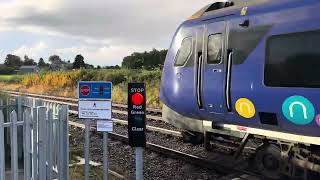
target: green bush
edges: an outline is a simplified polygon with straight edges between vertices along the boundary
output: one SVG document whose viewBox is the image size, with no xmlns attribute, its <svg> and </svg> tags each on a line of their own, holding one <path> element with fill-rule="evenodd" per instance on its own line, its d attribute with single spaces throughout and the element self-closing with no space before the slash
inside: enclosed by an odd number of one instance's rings
<svg viewBox="0 0 320 180">
<path fill-rule="evenodd" d="M 9 75 L 14 74 L 15 69 L 11 67 L 0 67 L 0 75 Z"/>
</svg>

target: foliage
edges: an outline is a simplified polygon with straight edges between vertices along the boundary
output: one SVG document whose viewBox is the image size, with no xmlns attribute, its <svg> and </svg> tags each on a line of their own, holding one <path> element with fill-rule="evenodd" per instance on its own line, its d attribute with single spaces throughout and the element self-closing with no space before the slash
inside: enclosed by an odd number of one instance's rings
<svg viewBox="0 0 320 180">
<path fill-rule="evenodd" d="M 46 63 L 45 62 L 43 59 L 44 58 L 40 58 L 38 64 L 39 67 L 44 68 L 42 67 L 47 67 L 50 65 Z"/>
<path fill-rule="evenodd" d="M 149 52 L 145 52 L 141 53 L 136 52 L 124 58 L 122 63 L 122 67 L 130 69 L 138 69 L 142 68 L 144 69 L 151 70 L 157 68 L 162 68 L 164 63 L 167 52 L 167 50 L 161 50 L 159 51 L 155 49 L 153 49 L 153 50 Z"/>
<path fill-rule="evenodd" d="M 75 61 L 73 63 L 73 69 L 78 69 L 87 67 L 86 66 L 86 65 L 84 61 L 84 57 L 80 54 L 78 54 L 77 56 L 76 54 Z"/>
<path fill-rule="evenodd" d="M 25 54 L 24 59 L 23 65 L 37 65 L 37 63 L 32 59 L 31 59 L 26 55 Z"/>
<path fill-rule="evenodd" d="M 61 58 L 57 55 L 53 55 L 49 57 L 49 62 L 53 64 L 58 64 L 62 62 Z"/>
<path fill-rule="evenodd" d="M 8 54 L 5 59 L 5 60 L 4 64 L 8 67 L 15 68 L 13 69 L 18 69 L 23 63 L 23 62 L 20 57 L 15 55 L 9 54 Z"/>
<path fill-rule="evenodd" d="M 0 75 L 10 75 L 14 73 L 15 72 L 15 68 L 11 67 L 8 67 L 4 66 L 6 67 L 0 67 Z"/>
<path fill-rule="evenodd" d="M 104 66 L 103 69 L 120 69 L 122 68 L 118 65 L 114 65 L 116 66 Z M 98 67 L 100 66 L 96 67 L 99 69 Z"/>
<path fill-rule="evenodd" d="M 142 70 L 132 70 L 124 69 L 116 70 L 112 69 L 108 70 L 104 69 L 99 70 L 93 69 L 85 69 L 70 71 L 43 72 L 39 74 L 31 74 L 23 75 L 21 79 L 21 83 L 24 87 L 28 88 L 35 87 L 43 89 L 47 88 L 54 92 L 61 90 L 68 91 L 72 90 L 74 97 L 76 94 L 77 82 L 81 80 L 86 81 L 111 81 L 113 84 L 113 98 L 114 102 L 123 103 L 127 103 L 127 82 L 145 82 L 147 90 L 147 102 L 149 106 L 156 107 L 160 107 L 159 92 L 160 83 L 161 75 L 161 71 L 159 68 L 152 71 Z"/>
</svg>

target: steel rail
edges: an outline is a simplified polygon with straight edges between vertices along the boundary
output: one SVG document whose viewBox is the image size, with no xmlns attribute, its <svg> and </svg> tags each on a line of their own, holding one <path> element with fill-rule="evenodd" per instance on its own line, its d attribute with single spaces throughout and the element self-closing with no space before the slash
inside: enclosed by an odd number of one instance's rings
<svg viewBox="0 0 320 180">
<path fill-rule="evenodd" d="M 148 142 L 146 144 L 146 148 L 151 151 L 155 152 L 162 155 L 170 157 L 170 158 L 182 160 L 188 163 L 198 166 L 210 169 L 215 171 L 221 175 L 227 175 L 233 173 L 241 174 L 241 176 L 246 175 L 248 179 L 248 177 L 253 177 L 249 179 L 253 179 L 260 176 L 253 173 L 238 169 L 229 167 L 219 163 L 200 157 L 182 152 L 162 146 Z M 109 133 L 110 138 L 123 143 L 128 144 L 128 137 L 126 136 L 115 133 Z M 69 125 L 72 126 L 83 129 L 85 128 L 84 124 L 79 123 L 71 121 L 70 120 Z M 91 127 L 91 131 L 92 130 L 98 133 L 95 127 Z"/>
<path fill-rule="evenodd" d="M 22 95 L 30 97 L 43 98 L 61 101 L 66 102 L 64 101 L 78 102 L 78 99 L 76 98 L 65 97 L 59 96 L 55 96 L 39 94 L 31 93 L 22 92 L 14 91 L 5 90 L 1 90 L 1 92 L 2 92 L 13 95 Z M 145 109 L 150 112 L 158 113 L 162 113 L 162 109 L 150 108 Z M 127 108 L 127 106 L 126 104 L 114 103 L 112 105 L 119 108 Z"/>
<path fill-rule="evenodd" d="M 68 105 L 72 107 L 78 107 L 78 104 L 77 103 L 73 103 L 62 101 L 52 99 L 54 98 L 47 99 L 41 98 L 47 102 L 57 103 L 59 104 Z M 148 115 L 146 115 L 146 118 L 151 119 L 157 121 L 162 121 L 162 117 L 158 116 Z M 116 110 L 111 111 L 114 113 L 120 114 L 127 115 L 127 112 L 126 111 Z M 19 94 L 11 93 L 9 94 L 12 96 L 20 96 Z M 35 96 L 31 96 L 25 95 L 29 97 L 33 97 Z M 114 106 L 114 104 L 111 105 Z M 40 98 L 39 96 L 38 98 Z M 121 106 L 123 106 L 122 104 Z M 117 107 L 116 105 L 115 107 Z"/>
<path fill-rule="evenodd" d="M 250 172 L 228 167 L 203 158 L 188 154 L 168 148 L 151 143 L 147 143 L 147 149 L 173 158 L 182 160 L 192 164 L 214 170 L 222 174 L 239 173 L 244 173 L 250 177 L 262 177 Z M 61 104 L 68 105 L 72 107 L 78 107 L 78 104 L 73 102 L 77 102 L 79 100 L 72 98 L 51 96 L 38 94 L 26 93 L 11 91 L 5 91 L 1 90 L 11 96 L 19 96 L 23 95 L 29 97 L 39 98 L 44 100 L 44 101 Z M 159 132 L 165 134 L 180 137 L 182 136 L 181 132 L 169 130 L 161 128 L 150 126 L 146 126 L 147 130 L 155 132 Z M 109 133 L 111 138 L 128 144 L 128 138 L 122 135 L 114 133 Z M 73 121 L 69 121 L 69 125 L 84 129 L 85 128 L 83 124 L 77 123 Z M 127 125 L 128 121 L 117 119 L 113 119 L 114 123 L 123 125 Z M 155 120 L 162 120 L 162 118 L 158 116 L 147 115 L 147 118 Z M 113 113 L 124 114 L 122 115 L 127 115 L 126 111 L 117 110 L 113 110 Z M 112 104 L 116 107 L 127 108 L 127 106 L 122 104 Z M 74 110 L 69 110 L 69 114 L 78 114 L 78 112 Z M 156 109 L 152 109 L 156 111 L 160 111 L 162 110 Z M 93 126 L 92 129 L 96 130 Z M 66 101 L 72 101 L 70 102 L 64 102 Z"/>
<path fill-rule="evenodd" d="M 178 131 L 168 130 L 169 129 L 160 128 L 152 126 L 146 125 L 146 128 L 148 131 L 157 132 L 164 134 L 171 135 L 177 137 L 182 137 L 182 133 Z M 116 124 L 124 125 L 128 125 L 128 121 L 124 120 L 116 119 L 117 118 L 112 118 L 112 121 Z M 69 109 L 69 113 L 72 114 L 78 115 L 78 111 L 70 110 Z"/>
</svg>

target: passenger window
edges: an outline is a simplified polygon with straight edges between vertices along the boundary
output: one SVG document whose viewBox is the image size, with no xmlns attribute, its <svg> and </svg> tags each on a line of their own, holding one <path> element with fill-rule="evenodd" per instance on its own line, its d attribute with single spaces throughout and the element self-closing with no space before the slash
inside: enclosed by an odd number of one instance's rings
<svg viewBox="0 0 320 180">
<path fill-rule="evenodd" d="M 210 64 L 220 64 L 222 60 L 222 35 L 220 34 L 213 34 L 215 35 L 210 35 L 208 39 L 208 48 L 207 63 Z"/>
<path fill-rule="evenodd" d="M 186 38 L 182 41 L 181 46 L 177 54 L 175 62 L 175 66 L 183 66 L 188 59 L 192 51 L 192 39 L 193 38 L 190 37 Z"/>
<path fill-rule="evenodd" d="M 279 35 L 270 37 L 267 42 L 266 56 L 265 69 L 265 76 L 264 81 L 266 86 L 285 87 L 301 87 L 320 88 L 320 77 L 317 72 L 318 69 L 320 69 L 320 31 L 310 31 L 308 32 L 287 34 L 285 35 Z"/>
</svg>

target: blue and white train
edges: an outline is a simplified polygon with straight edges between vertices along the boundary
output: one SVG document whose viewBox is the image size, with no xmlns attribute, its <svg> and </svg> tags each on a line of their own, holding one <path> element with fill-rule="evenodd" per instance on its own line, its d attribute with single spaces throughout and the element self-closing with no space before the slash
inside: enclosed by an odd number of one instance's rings
<svg viewBox="0 0 320 180">
<path fill-rule="evenodd" d="M 320 35 L 320 0 L 236 0 L 227 2 L 216 2 L 205 7 L 181 24 L 174 36 L 165 61 L 161 84 L 161 93 L 160 97 L 163 104 L 163 119 L 177 127 L 183 129 L 191 134 L 204 135 L 206 144 L 214 136 L 226 135 L 241 138 L 240 150 L 248 139 L 260 139 L 264 143 L 257 149 L 256 160 L 261 160 L 257 165 L 260 171 L 270 178 L 279 178 L 281 173 L 294 176 L 300 168 L 320 173 Z M 267 157 L 269 162 L 261 162 Z"/>
</svg>

